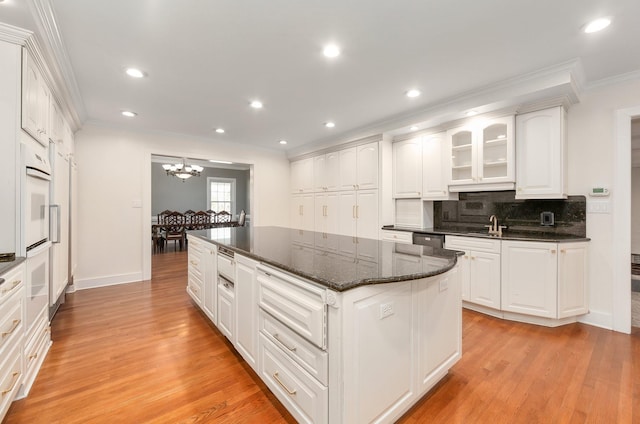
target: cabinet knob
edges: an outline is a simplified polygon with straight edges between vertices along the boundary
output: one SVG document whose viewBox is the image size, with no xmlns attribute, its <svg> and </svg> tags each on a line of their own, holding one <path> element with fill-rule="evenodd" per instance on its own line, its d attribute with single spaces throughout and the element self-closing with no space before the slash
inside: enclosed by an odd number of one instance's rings
<svg viewBox="0 0 640 424">
<path fill-rule="evenodd" d="M 518 186 L 517 191 L 522 191 L 522 189 L 523 188 L 519 187 Z"/>
<path fill-rule="evenodd" d="M 471 259 L 474 260 L 477 258 L 472 256 Z"/>
<path fill-rule="evenodd" d="M 552 254 L 555 254 L 556 252 L 555 248 L 554 250 L 553 248 L 551 251 Z"/>
<path fill-rule="evenodd" d="M 567 253 L 566 252 L 565 248 L 564 250 L 563 248 L 560 252 L 563 254 Z"/>
</svg>

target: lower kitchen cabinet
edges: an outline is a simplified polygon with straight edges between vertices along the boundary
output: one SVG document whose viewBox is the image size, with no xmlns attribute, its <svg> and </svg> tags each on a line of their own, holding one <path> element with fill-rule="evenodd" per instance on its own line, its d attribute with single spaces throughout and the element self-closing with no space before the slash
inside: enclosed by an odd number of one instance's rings
<svg viewBox="0 0 640 424">
<path fill-rule="evenodd" d="M 466 252 L 459 258 L 462 287 L 462 299 L 480 305 L 499 310 L 501 306 L 501 251 L 500 240 L 466 237 L 446 236 L 446 249 L 459 250 Z"/>
<path fill-rule="evenodd" d="M 502 282 L 502 310 L 547 318 L 560 319 L 583 314 L 588 312 L 588 300 L 586 284 L 587 243 L 552 243 L 509 241 L 503 241 Z"/>
<path fill-rule="evenodd" d="M 258 368 L 258 306 L 257 297 L 258 293 L 257 274 L 257 268 L 258 262 L 240 255 L 235 255 L 236 266 L 235 289 L 235 347 L 248 364 L 257 372 Z"/>
</svg>

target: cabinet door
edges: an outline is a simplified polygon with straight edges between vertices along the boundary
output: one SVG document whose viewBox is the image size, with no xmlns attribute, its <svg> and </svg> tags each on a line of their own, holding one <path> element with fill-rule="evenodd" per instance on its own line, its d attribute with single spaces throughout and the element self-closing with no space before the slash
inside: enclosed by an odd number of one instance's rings
<svg viewBox="0 0 640 424">
<path fill-rule="evenodd" d="M 326 182 L 326 171 L 325 173 L 326 165 L 326 155 L 320 155 L 313 158 L 313 182 L 314 180 L 313 189 L 316 193 L 317 192 L 327 191 Z"/>
<path fill-rule="evenodd" d="M 378 239 L 379 235 L 378 212 L 379 208 L 378 201 L 378 191 L 376 190 L 357 191 L 357 200 L 355 213 L 357 221 L 357 229 L 356 233 L 357 237 L 362 238 Z"/>
<path fill-rule="evenodd" d="M 448 144 L 451 149 L 450 169 L 451 174 L 450 185 L 475 183 L 476 179 L 476 148 L 474 142 L 474 134 L 472 126 L 464 126 L 447 131 Z"/>
<path fill-rule="evenodd" d="M 336 191 L 340 189 L 340 156 L 339 152 L 330 152 L 325 155 L 325 184 L 327 191 Z"/>
<path fill-rule="evenodd" d="M 513 116 L 509 116 L 488 121 L 480 125 L 477 130 L 477 165 L 478 169 L 477 174 L 477 182 L 482 183 L 515 182 L 514 167 L 514 155 Z"/>
<path fill-rule="evenodd" d="M 258 355 L 258 327 L 257 272 L 256 268 L 257 262 L 236 254 L 235 304 L 235 346 L 238 351 L 251 367 L 258 373 L 257 361 Z"/>
<path fill-rule="evenodd" d="M 326 202 L 326 194 L 322 193 L 314 194 L 314 231 L 318 233 L 325 233 L 327 220 L 326 219 L 326 211 L 327 207 Z"/>
<path fill-rule="evenodd" d="M 313 158 L 309 158 L 292 162 L 290 166 L 291 172 L 291 187 L 292 193 L 308 193 L 313 191 L 314 182 L 313 179 L 313 173 L 314 165 Z"/>
<path fill-rule="evenodd" d="M 502 241 L 502 310 L 543 317 L 556 318 L 557 256 L 557 245 L 553 243 L 506 241 Z"/>
<path fill-rule="evenodd" d="M 23 50 L 23 65 L 22 88 L 22 128 L 34 138 L 39 139 L 40 135 L 40 115 L 39 98 L 41 79 L 41 75 L 34 62 L 26 51 L 27 50 Z"/>
<path fill-rule="evenodd" d="M 500 309 L 501 303 L 501 293 L 500 254 L 496 253 L 491 253 L 471 251 L 469 274 L 470 272 L 469 301 L 492 308 Z"/>
<path fill-rule="evenodd" d="M 588 313 L 587 269 L 587 243 L 565 243 L 557 245 L 559 249 L 558 264 L 558 318 L 562 318 Z"/>
<path fill-rule="evenodd" d="M 357 187 L 357 152 L 355 147 L 351 148 L 345 149 L 339 151 L 340 183 L 340 190 L 355 190 Z"/>
<path fill-rule="evenodd" d="M 459 270 L 461 285 L 461 289 L 462 299 L 466 301 L 470 301 L 470 283 L 471 279 L 470 268 L 470 253 L 467 251 L 465 251 L 463 256 L 458 257 Z"/>
<path fill-rule="evenodd" d="M 375 142 L 357 147 L 357 180 L 356 184 L 358 190 L 370 189 L 374 189 L 378 187 L 378 172 L 379 168 L 378 157 L 378 143 Z"/>
<path fill-rule="evenodd" d="M 421 197 L 422 187 L 422 141 L 419 137 L 417 138 L 394 143 L 392 148 L 393 154 L 393 198 L 417 198 Z"/>
<path fill-rule="evenodd" d="M 548 109 L 516 116 L 516 132 L 517 138 L 516 161 L 517 166 L 516 191 L 516 198 L 566 198 L 566 143 L 564 119 L 565 113 L 562 107 Z"/>
<path fill-rule="evenodd" d="M 292 228 L 313 231 L 314 229 L 314 198 L 313 194 L 305 194 L 301 195 L 293 195 L 291 204 L 292 208 L 291 213 L 291 222 Z"/>
<path fill-rule="evenodd" d="M 234 338 L 235 300 L 232 288 L 225 287 L 224 284 L 218 284 L 218 319 L 217 328 L 234 344 Z"/>
<path fill-rule="evenodd" d="M 69 162 L 67 156 L 58 149 L 59 145 L 53 143 L 51 150 L 53 170 L 53 178 L 52 182 L 53 188 L 52 204 L 56 206 L 51 214 L 53 235 L 51 234 L 53 242 L 51 252 L 52 259 L 51 266 L 50 305 L 54 305 L 62 293 L 69 281 L 69 220 L 70 200 L 69 185 L 70 171 Z"/>
<path fill-rule="evenodd" d="M 447 141 L 446 132 L 425 136 L 422 142 L 422 198 L 426 200 L 444 200 L 449 199 L 449 195 L 448 187 L 450 175 L 449 160 L 450 148 Z"/>
<path fill-rule="evenodd" d="M 356 193 L 355 191 L 346 191 L 338 193 L 338 234 L 347 236 L 356 237 L 357 226 L 356 209 L 357 204 Z"/>
</svg>

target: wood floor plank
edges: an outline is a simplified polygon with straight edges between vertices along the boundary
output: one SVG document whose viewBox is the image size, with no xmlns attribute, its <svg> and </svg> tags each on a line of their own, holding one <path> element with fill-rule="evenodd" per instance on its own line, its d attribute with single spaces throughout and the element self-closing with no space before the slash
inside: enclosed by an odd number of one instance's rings
<svg viewBox="0 0 640 424">
<path fill-rule="evenodd" d="M 224 337 L 193 304 L 186 293 L 187 252 L 170 252 L 153 256 L 153 280 L 82 291 L 70 295 L 52 324 L 53 344 L 28 398 L 13 403 L 4 422 L 37 424 L 114 423 L 291 423 L 296 422 Z M 627 335 L 581 324 L 572 324 L 556 328 L 548 328 L 506 321 L 465 310 L 463 314 L 463 357 L 443 380 L 401 419 L 398 423 L 627 423 L 640 424 L 640 330 Z"/>
</svg>

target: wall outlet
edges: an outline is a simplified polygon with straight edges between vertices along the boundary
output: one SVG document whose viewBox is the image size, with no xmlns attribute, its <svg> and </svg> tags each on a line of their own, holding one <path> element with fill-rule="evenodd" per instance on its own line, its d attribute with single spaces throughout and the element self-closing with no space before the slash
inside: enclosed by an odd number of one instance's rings
<svg viewBox="0 0 640 424">
<path fill-rule="evenodd" d="M 446 278 L 442 280 L 441 280 L 439 284 L 439 291 L 441 292 L 447 290 L 449 287 L 449 280 L 450 279 Z"/>
<path fill-rule="evenodd" d="M 388 302 L 390 303 L 386 303 L 380 304 L 380 319 L 383 319 L 390 316 L 394 314 L 393 302 Z"/>
</svg>

